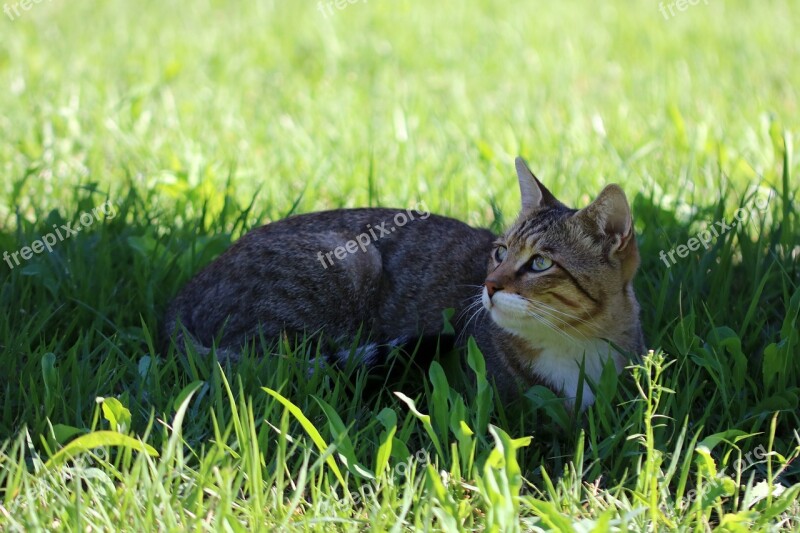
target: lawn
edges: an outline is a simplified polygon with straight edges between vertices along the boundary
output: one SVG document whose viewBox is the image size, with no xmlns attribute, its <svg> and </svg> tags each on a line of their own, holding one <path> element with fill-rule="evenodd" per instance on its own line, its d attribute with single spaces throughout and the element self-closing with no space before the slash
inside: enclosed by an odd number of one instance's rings
<svg viewBox="0 0 800 533">
<path fill-rule="evenodd" d="M 0 531 L 55 530 L 446 530 L 451 531 L 800 530 L 800 223 L 798 219 L 800 107 L 800 4 L 788 0 L 668 2 L 366 1 L 265 0 L 258 2 L 26 2 L 0 16 L 0 253 L 0 396 Z M 305 374 L 302 363 L 315 347 L 280 345 L 266 358 L 248 352 L 236 365 L 157 349 L 159 320 L 169 300 L 190 277 L 249 229 L 294 213 L 366 205 L 408 208 L 422 202 L 432 211 L 502 232 L 520 209 L 513 158 L 522 154 L 544 184 L 571 206 L 585 206 L 607 183 L 620 183 L 632 204 L 642 263 L 636 283 L 649 354 L 619 377 L 606 374 L 596 387 L 597 403 L 583 414 L 571 412 L 545 388 L 533 387 L 521 406 L 502 405 L 489 385 L 479 350 L 441 354 L 429 369 L 409 368 L 390 380 L 356 367 Z M 459 370 L 458 357 L 468 358 L 472 377 Z"/>
</svg>

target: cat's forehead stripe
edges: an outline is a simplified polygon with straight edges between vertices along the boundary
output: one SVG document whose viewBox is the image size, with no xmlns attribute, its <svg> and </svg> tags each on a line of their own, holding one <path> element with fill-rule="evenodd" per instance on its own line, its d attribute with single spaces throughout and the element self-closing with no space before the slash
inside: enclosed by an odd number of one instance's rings
<svg viewBox="0 0 800 533">
<path fill-rule="evenodd" d="M 569 215 L 569 211 L 554 209 L 548 209 L 537 213 L 536 215 L 523 221 L 517 229 L 513 229 L 509 233 L 510 240 L 514 240 L 527 247 L 532 248 L 542 235 L 555 223 Z"/>
</svg>

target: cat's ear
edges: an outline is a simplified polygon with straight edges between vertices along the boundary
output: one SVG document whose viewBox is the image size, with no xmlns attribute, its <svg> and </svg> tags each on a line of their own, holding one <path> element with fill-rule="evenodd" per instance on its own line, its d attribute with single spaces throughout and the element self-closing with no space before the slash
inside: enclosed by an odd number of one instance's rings
<svg viewBox="0 0 800 533">
<path fill-rule="evenodd" d="M 617 184 L 610 184 L 604 188 L 596 199 L 588 206 L 578 212 L 576 215 L 591 219 L 604 235 L 611 237 L 620 237 L 616 247 L 616 251 L 624 250 L 631 240 L 633 233 L 633 223 L 631 211 L 624 191 Z"/>
<path fill-rule="evenodd" d="M 522 211 L 532 211 L 547 206 L 562 206 L 562 204 L 554 197 L 550 191 L 541 184 L 531 171 L 522 157 L 516 157 L 515 164 L 520 188 L 522 203 Z"/>
</svg>

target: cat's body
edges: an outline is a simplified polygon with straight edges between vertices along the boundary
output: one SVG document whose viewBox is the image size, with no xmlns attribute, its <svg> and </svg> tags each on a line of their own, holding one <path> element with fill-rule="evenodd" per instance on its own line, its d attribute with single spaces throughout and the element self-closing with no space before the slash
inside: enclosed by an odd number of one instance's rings
<svg viewBox="0 0 800 533">
<path fill-rule="evenodd" d="M 577 212 L 556 201 L 519 159 L 517 164 L 524 209 L 511 229 L 499 239 L 487 230 L 472 228 L 458 221 L 419 211 L 370 208 L 340 210 L 295 216 L 252 230 L 190 281 L 169 308 L 163 330 L 184 342 L 178 321 L 191 336 L 190 342 L 207 348 L 215 343 L 222 353 L 236 352 L 244 342 L 259 335 L 273 339 L 282 334 L 323 334 L 341 340 L 369 337 L 371 345 L 402 342 L 443 331 L 443 309 L 455 308 L 459 338 L 474 336 L 486 359 L 488 371 L 506 397 L 535 383 L 545 384 L 570 399 L 580 396 L 584 408 L 595 400 L 588 386 L 578 389 L 581 363 L 589 380 L 598 381 L 606 360 L 612 359 L 619 373 L 626 362 L 625 352 L 641 355 L 644 349 L 636 299 L 631 285 L 639 260 L 628 204 L 620 188 L 609 185 L 590 206 Z M 378 352 L 370 349 L 359 354 L 369 364 Z"/>
<path fill-rule="evenodd" d="M 221 256 L 193 278 L 173 303 L 166 322 L 166 331 L 174 331 L 177 318 L 202 346 L 210 347 L 215 338 L 219 349 L 233 351 L 241 346 L 243 339 L 263 334 L 266 338 L 275 338 L 286 331 L 290 337 L 323 333 L 334 339 L 342 339 L 345 345 L 358 334 L 377 343 L 440 334 L 444 326 L 442 311 L 448 308 L 460 309 L 474 295 L 483 282 L 486 274 L 486 259 L 495 237 L 490 231 L 473 228 L 459 221 L 421 211 L 375 208 L 362 208 L 313 213 L 295 216 L 251 230 Z M 355 242 L 358 235 L 370 237 L 366 244 L 347 251 L 347 242 Z M 403 217 L 409 219 L 402 227 L 395 220 L 403 221 Z M 447 249 L 451 255 L 442 255 L 441 249 Z M 454 264 L 452 257 L 464 258 Z"/>
</svg>

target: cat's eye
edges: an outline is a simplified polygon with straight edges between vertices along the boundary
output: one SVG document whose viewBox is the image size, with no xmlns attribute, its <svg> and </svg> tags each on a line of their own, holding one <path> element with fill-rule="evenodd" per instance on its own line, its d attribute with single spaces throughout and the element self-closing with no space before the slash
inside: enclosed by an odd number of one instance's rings
<svg viewBox="0 0 800 533">
<path fill-rule="evenodd" d="M 537 255 L 532 258 L 531 264 L 531 270 L 535 272 L 542 272 L 547 270 L 553 266 L 553 261 L 545 256 Z"/>
<path fill-rule="evenodd" d="M 507 249 L 506 247 L 501 245 L 496 248 L 495 251 L 494 255 L 495 259 L 498 263 L 500 263 L 504 261 L 507 255 Z"/>
</svg>

